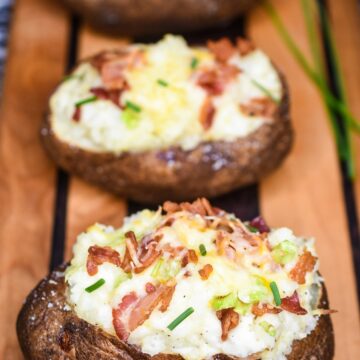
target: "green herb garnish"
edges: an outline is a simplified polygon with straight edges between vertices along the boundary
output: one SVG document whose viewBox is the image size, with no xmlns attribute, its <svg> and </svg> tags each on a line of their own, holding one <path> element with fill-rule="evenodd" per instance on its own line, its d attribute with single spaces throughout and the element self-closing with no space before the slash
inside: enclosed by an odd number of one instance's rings
<svg viewBox="0 0 360 360">
<path fill-rule="evenodd" d="M 270 283 L 270 287 L 272 291 L 274 299 L 276 306 L 280 306 L 281 304 L 281 300 L 279 290 L 277 286 L 276 281 L 275 283 L 274 281 Z"/>
<path fill-rule="evenodd" d="M 129 129 L 131 129 L 135 128 L 139 121 L 139 113 L 132 110 L 133 109 L 127 108 L 121 112 L 121 118 Z"/>
<path fill-rule="evenodd" d="M 190 307 L 187 309 L 174 320 L 167 326 L 168 329 L 172 331 L 173 330 L 183 321 L 188 317 L 194 312 L 194 309 L 191 307 Z"/>
<path fill-rule="evenodd" d="M 208 253 L 207 252 L 206 248 L 204 244 L 200 244 L 199 246 L 199 250 L 201 255 L 204 256 Z"/>
<path fill-rule="evenodd" d="M 258 229 L 254 227 L 249 224 L 246 225 L 246 226 L 249 231 L 253 233 L 258 233 L 259 231 Z"/>
<path fill-rule="evenodd" d="M 199 63 L 199 61 L 195 56 L 193 59 L 192 57 L 191 63 L 190 65 L 192 69 L 196 69 Z"/>
<path fill-rule="evenodd" d="M 269 334 L 270 336 L 275 337 L 276 333 L 276 331 L 275 327 L 271 324 L 265 321 L 263 321 L 258 324 L 263 328 L 265 332 Z"/>
<path fill-rule="evenodd" d="M 165 80 L 159 79 L 157 81 L 158 84 L 164 87 L 168 87 L 169 85 Z"/>
<path fill-rule="evenodd" d="M 283 265 L 284 265 L 290 262 L 296 257 L 298 249 L 296 245 L 290 241 L 288 240 L 284 240 L 273 248 L 271 252 L 272 257 L 276 263 Z"/>
<path fill-rule="evenodd" d="M 328 17 L 321 3 L 317 1 L 317 9 L 313 8 L 313 4 L 311 0 L 301 0 L 304 17 L 308 35 L 309 42 L 314 64 L 314 67 L 309 63 L 289 33 L 276 10 L 270 2 L 266 0 L 264 6 L 272 21 L 289 50 L 304 72 L 319 90 L 323 100 L 334 136 L 336 142 L 339 158 L 345 162 L 347 175 L 352 180 L 355 174 L 354 155 L 352 150 L 351 131 L 360 132 L 360 123 L 351 113 L 347 103 L 335 44 L 329 23 Z M 325 74 L 321 53 L 322 47 L 316 25 L 318 17 L 322 26 L 325 40 L 329 46 L 330 60 L 334 74 L 339 95 L 335 96 L 332 91 Z M 340 124 L 337 117 L 341 118 Z"/>
<path fill-rule="evenodd" d="M 96 290 L 105 284 L 105 280 L 102 278 L 98 280 L 98 281 L 86 288 L 85 289 L 86 292 L 90 293 Z"/>
<path fill-rule="evenodd" d="M 140 106 L 130 101 L 126 101 L 125 104 L 126 108 L 129 109 L 130 109 L 138 113 L 142 110 Z"/>
<path fill-rule="evenodd" d="M 281 103 L 280 102 L 280 100 L 274 97 L 270 91 L 257 81 L 255 79 L 251 79 L 251 81 L 253 84 L 255 86 L 261 91 L 274 102 L 277 104 Z"/>
<path fill-rule="evenodd" d="M 79 101 L 75 103 L 75 107 L 79 107 L 85 104 L 93 102 L 97 100 L 97 97 L 96 96 L 92 96 L 87 98 L 86 98 Z"/>
</svg>

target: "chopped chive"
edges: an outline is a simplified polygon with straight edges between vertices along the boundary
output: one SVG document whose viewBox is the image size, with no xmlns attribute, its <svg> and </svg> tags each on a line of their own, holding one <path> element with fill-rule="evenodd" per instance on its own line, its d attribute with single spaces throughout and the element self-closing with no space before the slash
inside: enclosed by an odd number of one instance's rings
<svg viewBox="0 0 360 360">
<path fill-rule="evenodd" d="M 272 291 L 274 299 L 276 306 L 280 306 L 281 304 L 281 300 L 279 290 L 277 286 L 276 281 L 275 283 L 274 281 L 270 283 L 270 287 Z"/>
<path fill-rule="evenodd" d="M 268 89 L 264 87 L 264 86 L 254 79 L 251 79 L 251 82 L 261 91 L 274 102 L 277 104 L 281 103 L 280 102 L 279 99 L 275 98 Z"/>
<path fill-rule="evenodd" d="M 249 224 L 245 226 L 247 227 L 247 228 L 250 232 L 254 233 L 258 233 L 259 231 L 258 229 L 254 227 Z"/>
<path fill-rule="evenodd" d="M 187 309 L 175 319 L 167 326 L 168 329 L 172 331 L 173 330 L 183 321 L 194 312 L 194 309 L 191 307 L 190 307 Z"/>
<path fill-rule="evenodd" d="M 207 254 L 206 246 L 205 248 L 204 244 L 200 244 L 199 247 L 200 253 L 203 257 L 204 256 Z"/>
<path fill-rule="evenodd" d="M 191 63 L 190 65 L 192 69 L 194 69 L 198 66 L 199 62 L 199 61 L 195 56 L 193 59 L 192 57 Z"/>
<path fill-rule="evenodd" d="M 158 79 L 157 82 L 158 84 L 164 87 L 168 87 L 169 84 L 164 80 L 162 79 Z"/>
<path fill-rule="evenodd" d="M 79 107 L 85 104 L 93 102 L 97 100 L 97 97 L 96 96 L 92 96 L 87 98 L 86 98 L 79 101 L 75 103 L 75 107 Z"/>
<path fill-rule="evenodd" d="M 86 288 L 85 289 L 86 292 L 90 293 L 96 290 L 105 284 L 105 280 L 102 278 L 98 280 L 98 281 Z"/>
<path fill-rule="evenodd" d="M 141 107 L 138 105 L 130 101 L 126 101 L 125 104 L 126 108 L 130 109 L 136 112 L 141 112 Z"/>
</svg>

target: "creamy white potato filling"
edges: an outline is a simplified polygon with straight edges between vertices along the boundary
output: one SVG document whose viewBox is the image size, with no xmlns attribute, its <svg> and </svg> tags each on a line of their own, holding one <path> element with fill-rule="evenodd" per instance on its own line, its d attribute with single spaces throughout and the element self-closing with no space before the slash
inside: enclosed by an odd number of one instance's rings
<svg viewBox="0 0 360 360">
<path fill-rule="evenodd" d="M 184 211 L 173 214 L 174 221 L 164 224 L 166 217 L 159 212 L 145 210 L 125 219 L 124 226 L 118 229 L 96 224 L 80 235 L 74 247 L 74 256 L 65 274 L 68 287 L 68 301 L 79 317 L 116 336 L 113 311 L 121 306 L 124 297 L 134 292 L 139 299 L 147 298 L 146 284 L 150 283 L 157 287 L 164 283 L 163 277 L 169 275 L 167 281 L 177 284 L 166 311 L 161 311 L 158 305 L 145 321 L 130 332 L 127 341 L 140 347 L 143 352 L 153 355 L 160 353 L 179 354 L 188 360 L 210 359 L 213 355 L 221 353 L 241 357 L 257 354 L 263 359 L 286 359 L 294 340 L 303 338 L 310 334 L 317 324 L 318 316 L 314 315 L 314 300 L 310 290 L 312 286 L 321 286 L 321 279 L 318 274 L 318 263 L 313 240 L 295 236 L 291 230 L 286 228 L 272 229 L 268 234 L 246 233 L 261 239 L 257 246 L 248 246 L 249 237 L 236 239 L 237 254 L 235 258 L 219 254 L 218 229 L 209 227 L 209 222 L 215 219 L 210 216 L 202 216 Z M 87 268 L 88 255 L 90 246 L 109 247 L 117 251 L 121 259 L 125 257 L 125 233 L 133 230 L 139 243 L 146 236 L 160 235 L 157 249 L 178 249 L 175 258 L 164 250 L 162 255 L 142 272 L 125 273 L 121 267 L 108 262 L 99 265 L 97 274 L 89 275 Z M 255 305 L 276 307 L 275 297 L 269 285 L 275 282 L 281 299 L 290 297 L 296 292 L 299 298 L 299 305 L 307 313 L 302 315 L 289 311 L 256 315 L 252 309 Z M 234 309 L 239 315 L 239 321 L 236 327 L 231 329 L 226 340 L 222 340 L 222 327 L 216 311 L 220 307 L 214 302 L 230 294 L 234 295 L 237 304 Z M 306 272 L 304 283 L 300 285 L 290 274 L 306 251 L 317 260 L 313 267 Z M 180 265 L 178 257 L 184 254 L 184 250 L 194 250 L 198 261 Z M 188 308 L 195 310 L 173 330 L 169 330 L 168 325 Z M 198 271 L 211 264 L 212 272 L 205 281 Z M 84 290 L 101 279 L 105 281 L 103 285 L 91 292 Z M 233 215 L 225 215 L 226 220 L 235 221 Z M 201 255 L 200 244 L 206 249 L 206 254 Z M 165 264 L 171 264 L 171 268 L 159 270 Z"/>
<path fill-rule="evenodd" d="M 192 149 L 202 142 L 219 140 L 230 141 L 249 135 L 269 119 L 261 115 L 252 116 L 241 110 L 241 104 L 246 104 L 253 99 L 269 97 L 279 100 L 282 95 L 282 85 L 277 72 L 268 57 L 261 51 L 257 49 L 242 57 L 238 52 L 227 61 L 240 72 L 226 83 L 222 92 L 211 96 L 214 111 L 211 128 L 205 129 L 199 120 L 204 103 L 208 95 L 206 90 L 197 83 L 198 74 L 217 65 L 214 56 L 208 49 L 189 47 L 182 37 L 167 35 L 159 43 L 148 45 L 132 45 L 132 49 L 142 50 L 144 64 L 124 70 L 124 76 L 129 88 L 120 94 L 120 102 L 123 106 L 127 101 L 137 105 L 141 111 L 132 113 L 118 106 L 108 99 L 99 99 L 82 105 L 80 120 L 74 121 L 73 117 L 76 103 L 93 96 L 91 89 L 105 86 L 98 70 L 87 61 L 79 65 L 70 78 L 61 83 L 50 100 L 50 118 L 52 129 L 60 139 L 85 149 L 101 152 L 108 151 L 119 153 L 125 151 L 136 152 L 178 146 L 186 150 Z M 196 66 L 192 63 L 196 58 Z"/>
</svg>

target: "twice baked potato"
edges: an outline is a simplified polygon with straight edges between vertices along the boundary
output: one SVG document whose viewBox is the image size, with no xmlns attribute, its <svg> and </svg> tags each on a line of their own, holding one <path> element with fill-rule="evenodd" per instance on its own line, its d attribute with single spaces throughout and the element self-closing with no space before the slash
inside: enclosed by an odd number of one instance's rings
<svg viewBox="0 0 360 360">
<path fill-rule="evenodd" d="M 158 34 L 162 34 L 168 32 L 184 32 L 218 25 L 229 22 L 244 12 L 253 5 L 259 1 L 255 0 L 173 0 L 169 1 L 157 0 L 63 0 L 69 7 L 96 27 L 114 33 L 118 33 L 126 35 L 138 36 Z"/>
<path fill-rule="evenodd" d="M 204 198 L 192 203 L 166 203 L 157 211 L 144 210 L 126 219 L 123 226 L 119 229 L 97 224 L 79 236 L 74 247 L 74 256 L 70 265 L 64 265 L 42 281 L 28 297 L 18 317 L 17 330 L 20 344 L 26 359 L 170 359 L 198 360 L 203 359 L 306 359 L 331 360 L 334 354 L 334 338 L 324 283 L 318 272 L 318 262 L 313 240 L 297 237 L 287 228 L 269 229 L 262 219 L 258 218 L 249 223 L 243 223 L 233 215 L 212 207 Z"/>
<path fill-rule="evenodd" d="M 289 115 L 289 97 L 284 78 L 280 75 L 267 56 L 246 40 L 238 38 L 236 46 L 225 38 L 218 41 L 209 41 L 207 47 L 189 47 L 182 37 L 168 35 L 160 42 L 150 45 L 132 45 L 124 49 L 103 52 L 79 64 L 76 68 L 58 87 L 50 100 L 50 111 L 41 131 L 46 146 L 54 160 L 62 167 L 70 172 L 120 195 L 142 202 L 161 203 L 169 199 L 179 201 L 191 199 L 201 196 L 212 197 L 256 181 L 278 166 L 289 151 L 292 140 L 292 131 Z"/>
</svg>

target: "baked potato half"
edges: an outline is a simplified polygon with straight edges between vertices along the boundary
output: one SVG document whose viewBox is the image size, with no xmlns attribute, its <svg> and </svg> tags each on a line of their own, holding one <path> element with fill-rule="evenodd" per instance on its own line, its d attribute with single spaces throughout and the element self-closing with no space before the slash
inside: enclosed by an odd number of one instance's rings
<svg viewBox="0 0 360 360">
<path fill-rule="evenodd" d="M 114 33 L 127 35 L 138 36 L 161 34 L 168 32 L 185 32 L 223 24 L 233 20 L 257 2 L 257 0 L 174 0 L 168 1 L 148 0 L 62 0 L 66 4 L 78 14 L 83 17 L 90 23 L 100 29 Z"/>
<path fill-rule="evenodd" d="M 203 198 L 193 203 L 167 203 L 157 211 L 144 210 L 126 219 L 123 226 L 118 229 L 96 224 L 79 236 L 74 247 L 74 256 L 70 264 L 65 264 L 39 283 L 28 297 L 18 317 L 17 331 L 20 344 L 26 359 L 185 359 L 189 360 L 210 359 L 312 359 L 331 360 L 334 354 L 334 338 L 325 286 L 318 272 L 318 262 L 312 239 L 298 238 L 288 228 L 270 229 L 260 217 L 247 224 L 221 210 L 214 208 Z"/>
<path fill-rule="evenodd" d="M 285 81 L 265 54 L 243 39 L 238 39 L 236 46 L 227 39 L 209 42 L 207 48 L 189 47 L 182 38 L 169 35 L 155 45 L 133 45 L 126 49 L 101 53 L 81 63 L 70 76 L 61 83 L 50 99 L 50 112 L 43 125 L 41 133 L 49 153 L 59 165 L 70 172 L 119 195 L 141 202 L 150 203 L 161 203 L 167 200 L 183 201 L 201 196 L 212 197 L 226 193 L 236 188 L 255 182 L 276 168 L 282 161 L 290 149 L 293 135 L 289 115 L 289 96 Z"/>
</svg>

